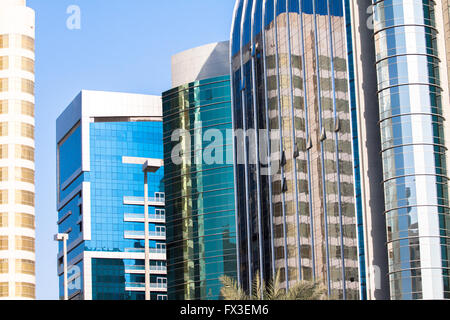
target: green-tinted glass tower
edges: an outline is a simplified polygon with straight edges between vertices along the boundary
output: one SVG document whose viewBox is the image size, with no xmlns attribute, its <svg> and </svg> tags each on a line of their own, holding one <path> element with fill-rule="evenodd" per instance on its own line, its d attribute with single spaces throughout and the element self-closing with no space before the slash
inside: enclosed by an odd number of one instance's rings
<svg viewBox="0 0 450 320">
<path fill-rule="evenodd" d="M 228 42 L 223 42 L 204 46 L 186 51 L 173 57 L 173 89 L 163 93 L 163 117 L 167 234 L 168 273 L 168 288 L 169 300 L 191 300 L 220 299 L 221 275 L 237 277 L 234 179 L 233 162 L 227 159 L 227 155 L 232 157 L 232 139 L 230 135 L 232 124 L 231 114 L 230 79 L 228 75 Z"/>
</svg>

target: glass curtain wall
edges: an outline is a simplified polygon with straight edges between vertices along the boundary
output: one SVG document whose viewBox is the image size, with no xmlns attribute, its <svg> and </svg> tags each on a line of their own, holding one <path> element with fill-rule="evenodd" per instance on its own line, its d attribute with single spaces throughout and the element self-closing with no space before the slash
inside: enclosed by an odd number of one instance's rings
<svg viewBox="0 0 450 320">
<path fill-rule="evenodd" d="M 358 299 L 360 290 L 358 270 L 358 243 L 357 239 L 351 114 L 350 110 L 347 59 L 346 24 L 342 1 L 310 0 L 301 1 L 287 0 L 239 0 L 236 4 L 231 36 L 231 63 L 234 130 L 241 129 L 248 133 L 244 140 L 236 139 L 236 176 L 239 247 L 239 271 L 241 284 L 248 290 L 258 271 L 267 279 L 273 277 L 279 272 L 282 284 L 286 288 L 300 280 L 320 280 L 326 285 L 330 297 L 337 299 Z"/>
<path fill-rule="evenodd" d="M 230 77 L 223 76 L 193 82 L 163 93 L 164 145 L 167 239 L 168 275 L 168 290 L 169 300 L 214 300 L 221 299 L 220 290 L 222 286 L 220 279 L 223 275 L 237 278 L 234 178 L 232 159 Z M 176 156 L 181 156 L 178 162 L 172 155 L 177 150 Z M 173 139 L 178 130 L 180 139 Z"/>
<path fill-rule="evenodd" d="M 380 112 L 380 120 L 384 174 L 385 205 L 388 237 L 389 273 L 392 299 L 423 299 L 450 298 L 449 277 L 449 224 L 448 177 L 446 163 L 446 151 L 444 136 L 444 121 L 441 98 L 442 91 L 439 72 L 440 61 L 438 57 L 437 44 L 439 32 L 436 28 L 435 13 L 436 2 L 431 0 L 388 0 L 374 2 L 375 20 L 375 36 Z"/>
</svg>

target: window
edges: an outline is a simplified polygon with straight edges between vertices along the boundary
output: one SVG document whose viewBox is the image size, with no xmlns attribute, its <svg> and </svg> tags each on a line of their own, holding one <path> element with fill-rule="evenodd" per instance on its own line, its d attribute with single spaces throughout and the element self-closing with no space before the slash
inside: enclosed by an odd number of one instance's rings
<svg viewBox="0 0 450 320">
<path fill-rule="evenodd" d="M 8 297 L 9 295 L 9 286 L 8 282 L 0 282 L 0 297 Z"/>
<path fill-rule="evenodd" d="M 16 284 L 16 296 L 30 298 L 34 299 L 35 297 L 35 285 L 30 283 L 18 282 Z"/>
<path fill-rule="evenodd" d="M 5 274 L 9 272 L 9 263 L 8 259 L 0 259 L 0 274 Z"/>
<path fill-rule="evenodd" d="M 35 242 L 34 238 L 23 236 L 16 236 L 16 240 L 15 245 L 16 250 L 20 250 L 24 251 L 35 252 Z"/>
<path fill-rule="evenodd" d="M 156 228 L 155 229 L 157 234 L 164 234 L 166 232 L 166 228 L 163 226 L 156 226 Z"/>
<path fill-rule="evenodd" d="M 21 69 L 29 72 L 34 73 L 35 69 L 34 68 L 34 61 L 31 59 L 25 57 L 21 57 Z"/>
<path fill-rule="evenodd" d="M 24 123 L 17 123 L 16 126 L 16 134 L 20 136 L 29 138 L 34 139 L 34 126 L 30 124 Z"/>
<path fill-rule="evenodd" d="M 21 159 L 27 160 L 34 161 L 34 148 L 32 147 L 21 145 L 16 145 L 15 150 L 16 151 L 15 154 L 16 158 Z"/>
<path fill-rule="evenodd" d="M 0 182 L 8 181 L 8 167 L 1 167 L 0 170 Z"/>
<path fill-rule="evenodd" d="M 7 35 L 0 35 L 0 49 L 8 48 L 9 46 L 9 36 Z"/>
<path fill-rule="evenodd" d="M 8 236 L 0 236 L 0 250 L 8 250 L 9 248 L 8 243 L 9 245 L 8 240 Z"/>
<path fill-rule="evenodd" d="M 35 46 L 34 39 L 28 36 L 22 35 L 21 38 L 22 46 L 20 46 L 24 49 L 26 49 L 34 52 L 35 50 Z"/>
<path fill-rule="evenodd" d="M 164 201 L 165 197 L 165 193 L 161 192 L 155 192 L 155 195 L 156 201 Z"/>
<path fill-rule="evenodd" d="M 163 288 L 167 286 L 167 278 L 158 277 L 157 280 L 158 287 Z"/>
<path fill-rule="evenodd" d="M 9 86 L 8 85 L 8 78 L 0 78 L 0 92 L 4 92 L 8 91 Z"/>
<path fill-rule="evenodd" d="M 157 295 L 157 300 L 161 300 L 160 301 L 164 300 L 168 300 L 168 296 L 166 295 Z"/>
<path fill-rule="evenodd" d="M 157 215 L 165 215 L 165 209 L 155 209 L 156 216 Z"/>
<path fill-rule="evenodd" d="M 26 101 L 21 101 L 21 114 L 30 116 L 34 117 L 34 104 L 30 102 Z"/>
<path fill-rule="evenodd" d="M 0 190 L 0 204 L 8 204 L 8 190 Z"/>
<path fill-rule="evenodd" d="M 16 259 L 15 269 L 16 273 L 20 273 L 24 274 L 35 275 L 35 262 L 31 260 L 21 259 Z"/>
<path fill-rule="evenodd" d="M 8 112 L 8 101 L 6 100 L 0 100 L 0 114 L 7 114 Z"/>
<path fill-rule="evenodd" d="M 2 213 L 0 213 L 0 228 L 8 227 L 8 213 L 4 212 Z"/>
<path fill-rule="evenodd" d="M 15 216 L 15 226 L 17 227 L 24 228 L 35 229 L 35 218 L 33 215 L 24 213 L 16 213 Z"/>
<path fill-rule="evenodd" d="M 35 200 L 35 196 L 33 192 L 22 190 L 16 190 L 15 195 L 15 203 L 18 204 L 33 206 L 34 206 Z"/>
<path fill-rule="evenodd" d="M 21 79 L 21 91 L 25 93 L 30 93 L 28 94 L 34 95 L 34 82 L 30 80 L 26 79 Z"/>
<path fill-rule="evenodd" d="M 0 59 L 0 70 L 7 70 L 9 67 L 9 63 L 8 56 L 1 56 Z"/>
<path fill-rule="evenodd" d="M 0 136 L 7 136 L 8 134 L 8 123 L 6 122 L 1 122 L 0 125 Z"/>
<path fill-rule="evenodd" d="M 34 184 L 35 173 L 34 170 L 27 168 L 17 168 L 16 166 L 15 171 L 15 180 L 18 181 L 26 182 Z"/>
<path fill-rule="evenodd" d="M 8 145 L 0 145 L 0 159 L 4 159 L 8 158 Z"/>
</svg>

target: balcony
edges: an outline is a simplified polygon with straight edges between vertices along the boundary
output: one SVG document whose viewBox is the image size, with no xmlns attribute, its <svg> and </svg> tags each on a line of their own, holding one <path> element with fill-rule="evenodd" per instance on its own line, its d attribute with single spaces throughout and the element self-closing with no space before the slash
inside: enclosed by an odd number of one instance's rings
<svg viewBox="0 0 450 320">
<path fill-rule="evenodd" d="M 123 198 L 123 204 L 128 205 L 139 205 L 144 206 L 144 197 L 139 197 L 127 196 Z M 149 197 L 148 200 L 148 205 L 151 206 L 161 207 L 165 205 L 165 198 L 160 196 L 161 197 Z"/>
<path fill-rule="evenodd" d="M 145 232 L 143 231 L 125 231 L 124 234 L 124 238 L 127 239 L 131 239 L 144 240 L 145 238 Z M 148 241 L 149 240 L 166 240 L 166 232 L 158 231 L 149 231 Z"/>
<path fill-rule="evenodd" d="M 149 248 L 150 254 L 166 254 L 166 249 L 160 248 Z M 145 252 L 145 248 L 126 248 L 125 251 L 126 252 L 143 253 Z"/>
<path fill-rule="evenodd" d="M 126 266 L 125 269 L 125 273 L 136 274 L 145 274 L 145 266 L 143 265 L 137 265 L 133 266 Z M 161 275 L 167 274 L 167 267 L 165 266 L 161 266 L 151 265 L 149 269 L 150 273 L 150 274 L 154 274 Z"/>
<path fill-rule="evenodd" d="M 127 222 L 144 222 L 144 214 L 143 214 L 124 213 L 124 221 Z M 165 214 L 149 214 L 149 223 L 165 223 Z"/>
<path fill-rule="evenodd" d="M 128 291 L 134 291 L 145 292 L 145 283 L 126 283 L 125 286 L 125 290 Z M 167 292 L 167 283 L 150 283 L 150 291 L 155 292 Z"/>
</svg>

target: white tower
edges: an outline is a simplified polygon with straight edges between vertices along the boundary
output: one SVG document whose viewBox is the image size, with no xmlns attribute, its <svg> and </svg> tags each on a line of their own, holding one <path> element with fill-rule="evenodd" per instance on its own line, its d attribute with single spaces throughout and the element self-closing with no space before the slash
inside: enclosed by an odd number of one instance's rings
<svg viewBox="0 0 450 320">
<path fill-rule="evenodd" d="M 34 61 L 35 15 L 34 11 L 26 6 L 26 0 L 0 0 L 0 299 L 35 299 L 35 215 L 34 202 L 35 197 L 34 174 L 35 170 L 34 155 L 35 144 L 34 139 L 34 84 L 35 80 L 34 71 Z"/>
</svg>

